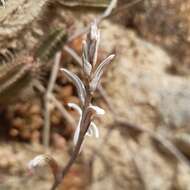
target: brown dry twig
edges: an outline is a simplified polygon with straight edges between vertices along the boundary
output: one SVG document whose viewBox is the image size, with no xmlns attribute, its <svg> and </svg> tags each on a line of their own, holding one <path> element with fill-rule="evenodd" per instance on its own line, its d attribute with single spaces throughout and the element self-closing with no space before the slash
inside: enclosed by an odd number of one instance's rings
<svg viewBox="0 0 190 190">
<path fill-rule="evenodd" d="M 60 101 L 56 99 L 56 97 L 52 94 L 50 94 L 49 97 L 51 101 L 54 105 L 61 113 L 62 115 L 71 126 L 75 126 L 76 124 L 75 120 L 73 118 L 69 113 L 64 107 Z M 39 83 L 38 82 L 34 82 L 34 85 L 37 90 L 43 94 L 46 92 L 46 89 Z"/>
<path fill-rule="evenodd" d="M 57 52 L 55 56 L 54 64 L 53 65 L 51 74 L 47 89 L 47 90 L 39 83 L 34 83 L 35 87 L 43 94 L 45 94 L 44 97 L 44 118 L 43 139 L 43 143 L 44 147 L 48 148 L 49 147 L 50 133 L 50 112 L 49 108 L 50 102 L 61 112 L 64 118 L 73 126 L 75 125 L 75 121 L 74 120 L 71 116 L 66 110 L 62 104 L 57 100 L 53 94 L 53 90 L 59 69 L 60 62 L 61 56 L 61 52 Z"/>
<path fill-rule="evenodd" d="M 50 78 L 48 85 L 47 90 L 44 97 L 44 104 L 45 108 L 44 113 L 44 124 L 43 139 L 43 143 L 46 148 L 50 147 L 49 146 L 50 134 L 50 112 L 49 108 L 50 102 L 50 93 L 51 95 L 55 84 L 55 80 L 56 80 L 59 69 L 60 62 L 61 56 L 61 52 L 57 52 L 55 56 L 54 65 L 52 68 L 52 70 Z"/>
</svg>

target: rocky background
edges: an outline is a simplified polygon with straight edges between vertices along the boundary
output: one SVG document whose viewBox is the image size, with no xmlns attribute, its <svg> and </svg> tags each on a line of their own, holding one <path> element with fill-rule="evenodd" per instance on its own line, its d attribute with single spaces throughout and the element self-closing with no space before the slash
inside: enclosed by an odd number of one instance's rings
<svg viewBox="0 0 190 190">
<path fill-rule="evenodd" d="M 60 185 L 59 190 L 78 190 L 82 189 L 99 190 L 123 190 L 127 189 L 136 190 L 154 190 L 158 189 L 169 190 L 189 190 L 190 168 L 189 162 L 190 154 L 190 130 L 189 126 L 190 110 L 189 105 L 190 101 L 189 56 L 189 11 L 190 0 L 146 0 L 142 1 L 128 0 L 121 0 L 108 18 L 100 23 L 101 37 L 99 53 L 99 61 L 112 52 L 116 53 L 116 58 L 102 81 L 102 85 L 105 90 L 104 94 L 97 92 L 94 101 L 106 110 L 106 115 L 101 119 L 97 121 L 102 135 L 100 139 L 86 139 L 85 144 L 77 162 L 67 176 L 64 185 Z M 42 133 L 44 121 L 43 116 L 43 105 L 41 96 L 32 89 L 32 84 L 36 80 L 46 88 L 53 63 L 51 58 L 33 75 L 30 81 L 31 86 L 29 90 L 18 91 L 16 101 L 1 101 L 0 120 L 0 188 L 4 190 L 22 190 L 35 188 L 41 190 L 49 189 L 52 183 L 52 177 L 47 168 L 32 177 L 27 174 L 27 163 L 35 156 L 45 151 L 42 145 Z M 111 1 L 63 1 L 59 0 L 53 1 L 8 0 L 5 8 L 0 7 L 0 61 L 2 65 L 34 55 L 35 50 L 50 30 L 59 26 L 63 28 L 69 37 L 88 26 L 90 22 L 101 14 Z M 51 145 L 48 151 L 56 159 L 60 165 L 64 165 L 69 158 L 72 150 L 72 138 L 74 130 L 58 110 L 52 106 L 51 111 Z M 65 107 L 75 120 L 78 115 L 66 107 L 68 102 L 79 102 L 74 86 L 66 80 L 63 75 L 59 73 L 54 91 L 55 96 Z M 63 49 L 61 66 L 70 68 L 81 76 L 80 65 Z M 67 44 L 80 55 L 82 41 L 85 35 L 81 35 Z"/>
</svg>

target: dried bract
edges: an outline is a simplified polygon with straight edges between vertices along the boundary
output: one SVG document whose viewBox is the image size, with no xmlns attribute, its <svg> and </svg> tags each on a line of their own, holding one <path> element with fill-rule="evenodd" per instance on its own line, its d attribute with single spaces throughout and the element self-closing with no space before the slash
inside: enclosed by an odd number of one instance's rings
<svg viewBox="0 0 190 190">
<path fill-rule="evenodd" d="M 97 68 L 93 75 L 92 81 L 90 83 L 90 89 L 92 92 L 96 90 L 97 87 L 101 77 L 103 73 L 103 72 L 108 64 L 111 63 L 115 56 L 116 55 L 111 55 L 108 57 L 103 61 L 102 62 Z"/>
<path fill-rule="evenodd" d="M 83 52 L 82 56 L 83 68 L 84 74 L 88 75 L 86 76 L 89 77 L 90 75 L 92 70 L 92 66 L 89 62 L 88 60 L 87 45 L 85 41 L 83 44 Z"/>
<path fill-rule="evenodd" d="M 94 21 L 91 25 L 90 31 L 88 35 L 87 36 L 87 43 L 88 60 L 91 65 L 94 66 L 96 65 L 97 59 L 98 50 L 100 38 L 100 31 L 98 30 L 96 21 Z"/>
<path fill-rule="evenodd" d="M 56 161 L 49 155 L 45 154 L 42 154 L 37 156 L 28 163 L 28 168 L 30 173 L 34 174 L 39 170 L 47 166 L 50 167 L 51 170 L 53 175 L 54 175 L 55 180 L 56 179 L 58 178 L 60 174 L 60 170 L 58 165 Z"/>
<path fill-rule="evenodd" d="M 83 104 L 84 104 L 86 96 L 86 92 L 85 87 L 83 83 L 79 78 L 78 76 L 66 69 L 62 68 L 61 71 L 63 71 L 68 78 L 73 82 L 77 89 L 78 95 L 82 103 Z"/>
<path fill-rule="evenodd" d="M 100 115 L 104 115 L 105 113 L 105 111 L 101 108 L 97 106 L 90 105 L 87 109 L 88 111 L 89 112 L 93 115 L 98 115 L 96 116 Z"/>
<path fill-rule="evenodd" d="M 73 103 L 69 103 L 68 106 L 73 109 L 77 111 L 79 114 L 79 119 L 77 127 L 74 134 L 73 141 L 74 145 L 76 145 L 78 141 L 80 132 L 80 127 L 82 119 L 82 111 L 81 109 L 77 104 Z M 93 137 L 94 136 L 95 138 L 99 138 L 99 130 L 95 123 L 93 122 L 91 122 L 89 127 L 86 133 L 86 135 Z M 96 106 L 89 106 L 91 107 L 87 110 L 92 113 L 93 111 L 93 115 L 95 113 L 101 115 L 105 113 L 104 110 Z"/>
</svg>

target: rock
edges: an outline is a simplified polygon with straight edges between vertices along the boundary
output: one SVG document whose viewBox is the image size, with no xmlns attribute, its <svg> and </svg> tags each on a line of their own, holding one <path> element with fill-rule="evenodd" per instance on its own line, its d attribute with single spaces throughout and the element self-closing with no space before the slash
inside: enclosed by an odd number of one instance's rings
<svg viewBox="0 0 190 190">
<path fill-rule="evenodd" d="M 172 59 L 172 64 L 170 68 L 172 73 L 179 75 L 189 75 L 190 71 L 189 52 L 190 27 L 189 26 L 190 16 L 189 12 L 190 8 L 189 4 L 190 2 L 189 0 L 172 0 L 164 1 L 166 0 L 153 1 L 145 0 L 139 2 L 125 11 L 122 12 L 118 15 L 122 15 L 118 19 L 119 21 L 123 20 L 127 27 L 131 27 L 135 29 L 138 33 L 140 35 L 147 40 L 158 44 L 166 50 L 170 55 Z M 122 2 L 123 4 L 126 0 Z"/>
<path fill-rule="evenodd" d="M 107 75 L 107 81 L 105 86 L 112 99 L 112 102 L 120 115 L 127 118 L 131 122 L 135 124 L 146 124 L 147 122 L 159 125 L 165 125 L 173 127 L 186 127 L 190 121 L 190 108 L 187 106 L 190 102 L 189 98 L 190 96 L 190 79 L 186 77 L 175 76 L 167 72 L 167 68 L 171 63 L 171 58 L 161 49 L 139 38 L 133 31 L 119 30 L 117 26 L 118 25 L 110 27 L 108 23 L 103 24 L 104 29 L 102 32 L 102 49 L 106 49 L 109 52 L 116 48 L 116 59 Z M 105 44 L 110 41 L 109 45 Z"/>
<path fill-rule="evenodd" d="M 190 121 L 190 110 L 188 106 L 190 102 L 189 97 L 190 85 L 190 78 L 173 75 L 166 70 L 171 64 L 171 57 L 165 51 L 158 47 L 141 39 L 132 31 L 120 28 L 118 26 L 108 22 L 102 23 L 101 48 L 108 54 L 116 49 L 116 60 L 110 67 L 103 85 L 104 85 L 113 105 L 115 114 L 126 119 L 130 123 L 135 125 L 142 126 L 148 129 L 157 130 L 160 135 L 173 141 L 175 140 L 171 135 L 181 128 L 187 128 Z M 94 190 L 109 189 L 148 189 L 152 190 L 161 188 L 165 190 L 168 190 L 176 186 L 180 189 L 188 189 L 186 185 L 186 180 L 190 177 L 189 168 L 186 166 L 181 168 L 181 162 L 177 162 L 177 167 L 180 167 L 182 171 L 179 175 L 175 173 L 176 167 L 176 162 L 165 154 L 159 152 L 150 139 L 147 134 L 141 134 L 138 138 L 137 142 L 121 132 L 120 134 L 115 127 L 105 144 L 103 139 L 101 142 L 93 141 L 88 143 L 90 148 L 86 150 L 86 155 L 90 154 L 88 151 L 94 149 L 101 150 L 94 161 L 93 174 L 94 183 L 91 188 Z M 103 125 L 106 126 L 112 123 L 111 117 L 109 113 L 103 119 Z M 104 139 L 109 129 L 105 127 L 105 129 L 101 129 L 101 138 Z M 175 174 L 179 181 L 175 184 L 172 180 Z M 130 144 L 135 145 L 131 153 L 129 146 Z M 183 173 L 183 181 L 180 181 L 180 177 Z"/>
<path fill-rule="evenodd" d="M 44 6 L 47 2 L 47 0 L 42 0 L 38 1 L 34 0 L 35 1 L 27 0 L 28 1 L 20 0 L 16 0 L 11 1 L 7 1 L 6 4 L 6 8 L 0 8 L 0 40 L 1 44 L 0 47 L 4 47 L 2 46 L 5 45 L 5 39 L 8 40 L 18 37 L 18 36 L 22 30 L 26 29 L 26 26 L 29 24 L 41 14 Z"/>
</svg>

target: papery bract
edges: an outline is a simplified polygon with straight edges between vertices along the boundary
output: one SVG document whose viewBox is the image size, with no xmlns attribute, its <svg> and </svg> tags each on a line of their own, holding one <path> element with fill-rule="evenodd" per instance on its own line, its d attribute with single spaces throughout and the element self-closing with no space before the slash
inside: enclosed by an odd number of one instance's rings
<svg viewBox="0 0 190 190">
<path fill-rule="evenodd" d="M 99 130 L 95 123 L 93 122 L 91 122 L 90 126 L 86 134 L 87 135 L 91 137 L 94 136 L 95 138 L 99 138 L 100 134 L 99 136 Z"/>
<path fill-rule="evenodd" d="M 115 56 L 116 55 L 111 55 L 108 57 L 101 63 L 100 64 L 97 68 L 94 74 L 93 73 L 93 78 L 91 82 L 90 81 L 90 85 L 91 91 L 95 91 L 102 75 L 105 68 L 110 62 L 111 64 L 111 62 Z"/>
<path fill-rule="evenodd" d="M 105 113 L 105 111 L 101 108 L 97 106 L 91 105 L 88 107 L 88 111 L 92 113 L 93 116 L 93 114 L 96 115 L 104 115 Z"/>
<path fill-rule="evenodd" d="M 77 89 L 78 95 L 82 103 L 83 104 L 84 104 L 86 96 L 86 91 L 83 83 L 78 76 L 66 69 L 62 68 L 61 67 L 61 71 L 64 71 L 65 75 L 72 81 Z"/>
<path fill-rule="evenodd" d="M 77 104 L 73 103 L 68 103 L 68 106 L 78 112 L 79 116 L 79 119 L 77 127 L 74 134 L 73 141 L 74 145 L 76 145 L 78 141 L 80 133 L 80 128 L 82 117 L 82 111 L 81 109 Z M 91 137 L 94 136 L 95 138 L 99 138 L 99 130 L 95 123 L 93 122 L 91 122 L 89 127 L 86 133 L 86 135 L 91 136 Z M 89 110 L 87 111 L 89 111 L 93 114 L 99 115 L 103 115 L 105 112 L 105 111 L 97 106 L 95 106 L 91 105 L 90 107 L 89 105 Z"/>
<path fill-rule="evenodd" d="M 82 110 L 81 109 L 77 104 L 73 103 L 68 103 L 68 106 L 78 112 L 81 117 L 82 114 Z"/>
</svg>

